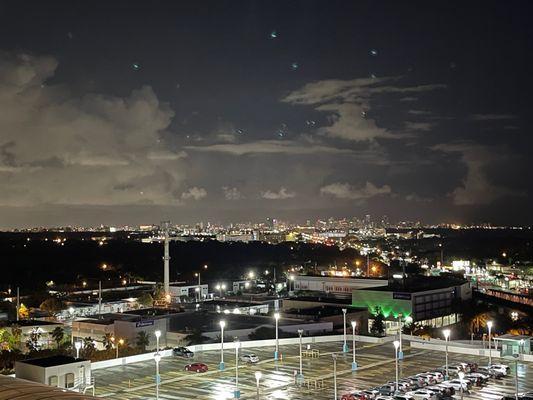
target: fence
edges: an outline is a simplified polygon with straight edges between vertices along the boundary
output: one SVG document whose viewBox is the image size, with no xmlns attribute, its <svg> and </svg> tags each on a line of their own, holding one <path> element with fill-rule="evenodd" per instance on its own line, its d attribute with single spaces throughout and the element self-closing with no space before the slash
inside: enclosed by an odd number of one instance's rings
<svg viewBox="0 0 533 400">
<path fill-rule="evenodd" d="M 151 352 L 133 356 L 117 358 L 109 360 L 95 362 L 91 364 L 92 370 L 124 365 L 149 360 L 153 360 L 155 353 Z M 302 345 L 333 342 L 343 342 L 344 335 L 330 335 L 328 336 L 320 336 L 302 337 Z M 276 342 L 275 339 L 262 340 L 246 341 L 239 342 L 241 348 L 274 347 Z M 393 341 L 395 338 L 394 336 L 382 337 L 375 337 L 355 335 L 356 342 L 379 344 Z M 196 352 L 217 350 L 221 350 L 221 343 L 212 343 L 208 344 L 203 344 L 187 346 L 191 351 Z M 300 338 L 283 338 L 279 340 L 279 346 L 290 345 L 295 345 L 299 343 Z M 234 349 L 236 344 L 233 341 L 224 343 L 224 349 Z M 167 357 L 172 356 L 172 350 L 164 350 L 159 352 L 162 357 Z M 352 341 L 352 335 L 347 335 L 347 340 Z"/>
</svg>

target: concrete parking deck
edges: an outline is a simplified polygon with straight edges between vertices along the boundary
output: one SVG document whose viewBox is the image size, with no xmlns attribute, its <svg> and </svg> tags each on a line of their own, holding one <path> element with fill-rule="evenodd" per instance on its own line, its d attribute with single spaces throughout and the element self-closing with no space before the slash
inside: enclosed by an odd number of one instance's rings
<svg viewBox="0 0 533 400">
<path fill-rule="evenodd" d="M 333 351 L 338 354 L 337 367 L 338 396 L 355 389 L 367 389 L 395 379 L 394 349 L 391 343 L 358 345 L 356 357 L 360 369 L 351 372 L 352 353 L 341 353 L 342 343 L 328 343 L 311 346 L 320 353 L 318 357 L 303 357 L 304 385 L 295 385 L 294 374 L 299 368 L 298 345 L 291 345 L 280 348 L 284 358 L 276 363 L 273 359 L 274 347 L 264 347 L 251 350 L 245 349 L 244 353 L 254 352 L 262 360 L 256 365 L 239 365 L 239 388 L 243 399 L 255 398 L 256 391 L 255 371 L 261 370 L 260 399 L 331 399 L 333 395 Z M 160 368 L 161 374 L 160 399 L 176 400 L 197 399 L 233 399 L 235 372 L 235 350 L 225 350 L 224 355 L 226 370 L 221 372 L 217 370 L 221 351 L 208 351 L 196 353 L 193 361 L 177 357 L 169 357 L 161 359 Z M 92 373 L 96 380 L 97 396 L 123 400 L 155 399 L 155 364 L 152 360 L 137 363 L 97 370 Z M 400 362 L 400 376 L 406 376 L 426 371 L 444 364 L 444 353 L 410 348 L 405 346 L 405 360 Z M 503 395 L 514 394 L 514 364 L 510 376 L 500 380 L 492 380 L 483 388 L 475 389 L 469 394 L 465 394 L 464 399 L 497 400 Z M 519 363 L 518 373 L 519 391 L 533 390 L 533 378 L 532 365 L 528 363 Z M 207 373 L 184 372 L 184 366 L 192 361 L 205 363 L 210 367 Z M 457 361 L 473 361 L 487 365 L 487 358 L 454 354 L 450 354 L 450 363 Z"/>
</svg>

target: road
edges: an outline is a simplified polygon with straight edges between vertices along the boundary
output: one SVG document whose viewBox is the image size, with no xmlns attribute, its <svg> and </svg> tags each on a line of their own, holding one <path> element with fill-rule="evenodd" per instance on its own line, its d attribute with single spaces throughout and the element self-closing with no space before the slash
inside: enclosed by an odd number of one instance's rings
<svg viewBox="0 0 533 400">
<path fill-rule="evenodd" d="M 266 347 L 252 350 L 261 360 L 257 365 L 239 365 L 239 387 L 242 399 L 251 399 L 256 397 L 256 383 L 254 372 L 259 370 L 263 373 L 260 383 L 260 399 L 288 399 L 307 400 L 311 397 L 318 400 L 333 398 L 333 352 L 337 352 L 337 380 L 339 397 L 350 390 L 370 388 L 394 379 L 395 375 L 394 350 L 392 344 L 378 345 L 359 345 L 355 355 L 360 368 L 356 372 L 351 372 L 352 353 L 343 354 L 341 351 L 342 343 L 312 345 L 319 353 L 319 357 L 303 357 L 304 386 L 295 385 L 294 374 L 299 368 L 299 346 L 285 346 L 280 349 L 284 355 L 282 361 L 275 362 L 272 358 L 274 349 Z M 211 399 L 220 400 L 233 398 L 233 392 L 235 383 L 235 350 L 226 350 L 224 356 L 226 368 L 223 372 L 217 370 L 220 359 L 220 351 L 209 351 L 196 354 L 193 361 L 206 363 L 209 367 L 209 371 L 205 373 L 184 372 L 183 367 L 191 361 L 176 357 L 162 358 L 160 365 L 161 381 L 159 398 L 163 400 Z M 126 400 L 155 399 L 155 362 L 149 361 L 93 371 L 97 388 L 95 395 L 112 399 Z M 443 352 L 410 349 L 405 346 L 405 360 L 400 362 L 400 377 L 426 371 L 444 364 L 445 356 Z M 483 388 L 475 389 L 463 398 L 468 399 L 496 400 L 505 394 L 514 394 L 514 364 L 509 377 L 499 380 L 492 380 Z M 518 373 L 519 383 L 519 391 L 533 390 L 533 365 L 526 363 L 519 363 Z M 474 361 L 485 365 L 488 361 L 479 357 L 450 354 L 450 363 L 457 361 Z"/>
</svg>

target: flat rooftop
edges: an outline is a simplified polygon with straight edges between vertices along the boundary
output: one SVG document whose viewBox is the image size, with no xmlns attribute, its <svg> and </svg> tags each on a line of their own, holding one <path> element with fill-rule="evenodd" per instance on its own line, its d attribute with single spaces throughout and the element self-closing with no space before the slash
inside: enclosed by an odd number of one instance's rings
<svg viewBox="0 0 533 400">
<path fill-rule="evenodd" d="M 312 302 L 320 302 L 336 304 L 343 305 L 351 305 L 351 298 L 342 298 L 332 297 L 325 295 L 319 295 L 315 296 L 299 296 L 291 297 L 285 300 L 303 301 Z"/>
<path fill-rule="evenodd" d="M 465 280 L 460 278 L 449 276 L 444 276 L 410 276 L 405 279 L 405 286 L 400 279 L 389 282 L 389 285 L 369 288 L 363 288 L 358 290 L 367 291 L 402 292 L 409 293 L 413 293 L 431 290 L 442 289 L 448 288 L 461 285 L 468 282 Z"/>
<path fill-rule="evenodd" d="M 15 326 L 15 325 L 20 327 L 33 326 L 62 325 L 62 323 L 60 322 L 55 322 L 43 320 L 39 320 L 33 319 L 27 320 L 26 319 L 17 321 L 16 320 L 4 321 L 2 323 L 3 326 L 9 326 L 7 327 Z"/>
<path fill-rule="evenodd" d="M 70 356 L 61 355 L 57 355 L 53 356 L 41 358 L 29 359 L 21 361 L 17 361 L 19 362 L 37 366 L 42 367 L 49 367 L 62 365 L 80 362 L 87 360 L 79 358 L 78 359 Z"/>
</svg>

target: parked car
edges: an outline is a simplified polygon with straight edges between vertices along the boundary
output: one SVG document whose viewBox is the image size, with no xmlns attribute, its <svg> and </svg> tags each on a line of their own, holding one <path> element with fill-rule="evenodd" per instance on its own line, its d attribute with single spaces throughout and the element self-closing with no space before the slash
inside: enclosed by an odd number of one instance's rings
<svg viewBox="0 0 533 400">
<path fill-rule="evenodd" d="M 411 396 L 407 394 L 397 394 L 392 397 L 393 400 L 414 400 L 414 397 Z"/>
<path fill-rule="evenodd" d="M 405 394 L 412 396 L 415 400 L 437 400 L 438 396 L 435 392 L 428 390 L 422 389 L 418 389 L 420 390 L 412 391 Z"/>
<path fill-rule="evenodd" d="M 462 381 L 462 382 L 458 379 L 454 379 L 452 380 L 443 382 L 441 385 L 449 386 L 453 387 L 456 391 L 456 392 L 461 390 L 461 386 L 463 390 L 464 391 L 469 391 L 472 385 L 471 383 L 465 380 Z"/>
<path fill-rule="evenodd" d="M 510 369 L 508 365 L 502 364 L 493 364 L 489 366 L 487 366 L 491 369 L 493 369 L 502 373 L 505 375 L 507 375 Z"/>
<path fill-rule="evenodd" d="M 489 379 L 490 378 L 486 375 L 481 373 L 473 372 L 465 375 L 465 378 L 471 380 L 473 379 L 474 381 L 473 383 L 478 386 L 482 386 L 482 385 L 487 383 Z"/>
<path fill-rule="evenodd" d="M 342 395 L 341 400 L 369 400 L 370 398 L 362 391 L 356 391 L 354 392 L 353 392 Z"/>
<path fill-rule="evenodd" d="M 206 364 L 200 363 L 193 363 L 185 366 L 184 369 L 186 371 L 192 371 L 198 373 L 208 372 L 208 367 Z"/>
<path fill-rule="evenodd" d="M 384 395 L 389 396 L 395 393 L 395 386 L 385 385 L 382 386 L 378 387 L 377 389 L 381 395 Z"/>
<path fill-rule="evenodd" d="M 503 373 L 497 370 L 486 367 L 478 367 L 477 370 L 477 372 L 489 375 L 491 377 L 496 379 L 500 379 L 505 376 Z"/>
<path fill-rule="evenodd" d="M 245 354 L 241 355 L 240 359 L 242 362 L 251 363 L 255 363 L 259 362 L 259 357 L 256 355 L 251 353 L 249 354 Z"/>
<path fill-rule="evenodd" d="M 393 400 L 393 397 L 392 396 L 384 395 L 380 395 L 376 397 L 375 400 Z"/>
<path fill-rule="evenodd" d="M 194 356 L 194 352 L 193 352 L 185 347 L 175 347 L 177 348 L 173 348 L 173 355 L 187 358 L 191 358 Z"/>
<path fill-rule="evenodd" d="M 367 390 L 363 390 L 363 392 L 370 400 L 374 400 L 379 394 L 379 391 L 374 389 L 371 389 Z"/>
</svg>

